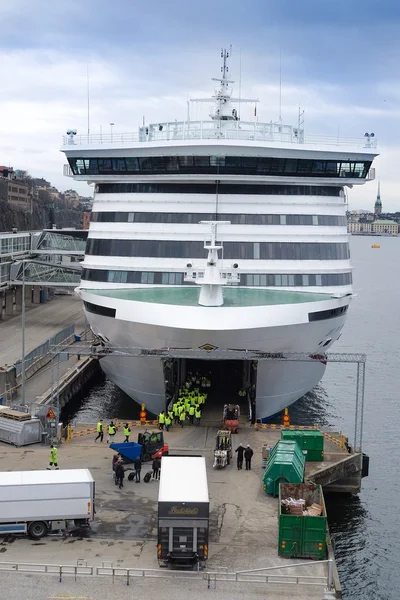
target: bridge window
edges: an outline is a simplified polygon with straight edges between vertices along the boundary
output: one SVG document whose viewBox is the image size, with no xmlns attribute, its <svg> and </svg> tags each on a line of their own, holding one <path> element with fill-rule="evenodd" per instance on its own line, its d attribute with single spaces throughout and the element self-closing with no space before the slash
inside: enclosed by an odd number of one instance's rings
<svg viewBox="0 0 400 600">
<path fill-rule="evenodd" d="M 74 175 L 122 174 L 142 172 L 148 174 L 158 174 L 172 171 L 184 174 L 197 174 L 208 173 L 212 174 L 259 175 L 268 174 L 277 176 L 288 175 L 286 176 L 324 177 L 365 178 L 372 162 L 334 161 L 284 158 L 254 157 L 236 157 L 214 155 L 212 156 L 166 156 L 103 158 L 67 158 Z"/>
</svg>

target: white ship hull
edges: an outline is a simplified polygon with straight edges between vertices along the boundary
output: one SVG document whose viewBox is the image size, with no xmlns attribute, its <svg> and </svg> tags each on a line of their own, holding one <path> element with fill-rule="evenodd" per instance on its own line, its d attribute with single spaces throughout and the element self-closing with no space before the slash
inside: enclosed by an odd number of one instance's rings
<svg viewBox="0 0 400 600">
<path fill-rule="evenodd" d="M 207 343 L 219 349 L 242 349 L 292 353 L 321 353 L 327 350 L 339 336 L 345 321 L 345 315 L 333 318 L 308 322 L 309 310 L 318 311 L 347 306 L 350 298 L 334 299 L 327 297 L 327 301 L 279 306 L 257 306 L 233 309 L 174 306 L 164 304 L 156 305 L 150 303 L 126 301 L 97 295 L 95 290 L 80 290 L 83 300 L 109 307 L 116 307 L 116 318 L 111 318 L 87 312 L 86 316 L 94 332 L 110 342 L 114 346 L 137 348 L 190 348 L 196 350 Z M 324 375 L 325 365 L 316 359 L 313 363 L 293 361 L 258 361 L 256 395 L 256 418 L 265 418 L 277 413 L 297 400 L 314 387 Z M 128 395 L 139 403 L 145 403 L 148 410 L 156 414 L 165 408 L 165 386 L 162 360 L 156 357 L 110 356 L 101 359 L 101 366 L 109 378 Z M 203 315 L 209 327 L 202 329 Z M 332 340 L 322 350 L 320 344 Z M 212 351 L 206 358 L 212 360 Z M 224 327 L 224 317 L 229 319 Z M 213 318 L 214 310 L 219 317 Z"/>
</svg>

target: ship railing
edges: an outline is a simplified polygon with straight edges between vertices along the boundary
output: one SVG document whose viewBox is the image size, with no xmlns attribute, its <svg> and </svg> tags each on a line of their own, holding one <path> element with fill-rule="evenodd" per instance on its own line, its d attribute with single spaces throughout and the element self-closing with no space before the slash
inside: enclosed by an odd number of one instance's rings
<svg viewBox="0 0 400 600">
<path fill-rule="evenodd" d="M 235 140 L 291 144 L 364 148 L 376 148 L 377 144 L 376 138 L 364 137 L 358 138 L 334 136 L 306 135 L 303 129 L 275 123 L 269 123 L 234 121 L 188 121 L 177 122 L 173 121 L 140 127 L 138 133 L 119 133 L 113 132 L 96 134 L 63 136 L 63 146 L 118 145 L 138 143 L 202 140 Z"/>
</svg>

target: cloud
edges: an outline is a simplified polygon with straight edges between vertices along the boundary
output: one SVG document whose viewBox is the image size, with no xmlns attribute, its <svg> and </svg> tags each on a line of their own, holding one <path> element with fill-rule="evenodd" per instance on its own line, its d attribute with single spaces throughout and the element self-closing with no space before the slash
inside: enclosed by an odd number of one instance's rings
<svg viewBox="0 0 400 600">
<path fill-rule="evenodd" d="M 383 1 L 375 15 L 373 0 L 324 0 L 304 0 L 300 3 L 287 0 L 250 0 L 246 3 L 204 1 L 200 4 L 178 0 L 145 2 L 141 0 L 120 0 L 114 4 L 106 1 L 48 0 L 15 0 L 2 8 L 2 17 L 8 21 L 0 40 L 0 60 L 2 67 L 0 161 L 50 179 L 60 190 L 74 186 L 86 195 L 88 187 L 62 177 L 63 156 L 58 150 L 65 130 L 73 126 L 80 132 L 87 131 L 87 65 L 90 73 L 90 120 L 92 132 L 109 131 L 110 122 L 115 123 L 114 131 L 135 131 L 143 117 L 154 122 L 186 118 L 188 97 L 209 96 L 213 85 L 209 78 L 219 74 L 219 48 L 221 43 L 232 41 L 234 45 L 230 68 L 238 95 L 239 65 L 241 61 L 242 96 L 261 98 L 257 117 L 266 121 L 277 120 L 279 113 L 279 78 L 282 73 L 282 114 L 285 122 L 296 125 L 299 104 L 305 111 L 306 133 L 347 137 L 362 137 L 365 131 L 374 131 L 382 144 L 382 155 L 375 164 L 385 192 L 385 206 L 395 209 L 397 204 L 396 165 L 400 152 L 398 140 L 400 85 L 395 75 L 400 54 L 400 41 L 394 33 L 400 21 L 399 6 Z M 370 205 L 377 190 L 373 183 L 349 192 L 350 201 L 363 206 L 368 199 Z M 192 106 L 192 118 L 207 118 L 207 107 Z M 255 108 L 251 105 L 241 110 L 241 119 L 251 119 Z"/>
</svg>

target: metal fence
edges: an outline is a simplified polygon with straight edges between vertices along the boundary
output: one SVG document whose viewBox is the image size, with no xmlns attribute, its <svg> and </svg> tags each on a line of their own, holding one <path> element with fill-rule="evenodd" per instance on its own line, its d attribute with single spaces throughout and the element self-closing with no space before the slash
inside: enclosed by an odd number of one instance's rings
<svg viewBox="0 0 400 600">
<path fill-rule="evenodd" d="M 132 580 L 139 578 L 151 579 L 186 580 L 204 581 L 208 589 L 216 589 L 217 582 L 275 585 L 294 586 L 318 586 L 327 590 L 334 590 L 333 571 L 334 564 L 332 559 L 315 562 L 309 562 L 262 568 L 250 570 L 230 572 L 214 571 L 181 571 L 177 570 L 169 571 L 151 568 L 132 568 L 116 566 L 111 562 L 103 561 L 101 566 L 89 566 L 86 560 L 78 559 L 76 565 L 66 565 L 27 563 L 0 562 L 0 571 L 24 573 L 56 575 L 60 583 L 63 581 L 64 576 L 73 576 L 76 580 L 78 576 L 107 577 L 114 583 L 118 580 L 122 581 L 128 586 Z M 294 574 L 287 573 L 288 569 L 307 567 L 315 568 L 323 563 L 327 566 L 326 575 L 301 575 L 298 571 Z M 288 574 L 276 573 L 281 570 Z"/>
<path fill-rule="evenodd" d="M 50 353 L 51 346 L 62 344 L 73 336 L 75 332 L 75 325 L 73 324 L 66 327 L 27 354 L 25 357 L 25 369 L 26 371 L 37 361 Z M 15 364 L 16 374 L 17 377 L 22 373 L 22 361 L 18 360 Z"/>
</svg>

